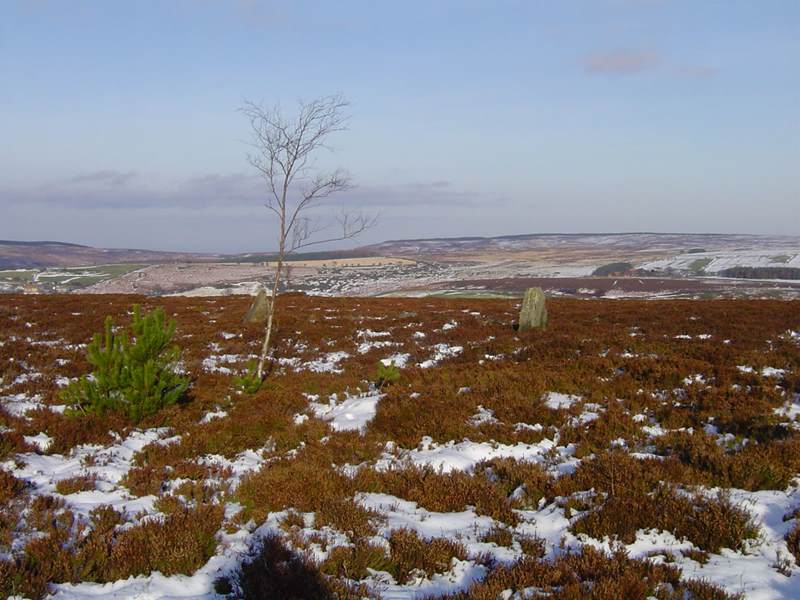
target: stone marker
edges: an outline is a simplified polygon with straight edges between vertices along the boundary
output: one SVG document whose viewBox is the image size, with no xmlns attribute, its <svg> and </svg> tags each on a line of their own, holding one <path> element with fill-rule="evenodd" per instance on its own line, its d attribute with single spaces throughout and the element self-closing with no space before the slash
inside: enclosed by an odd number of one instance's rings
<svg viewBox="0 0 800 600">
<path fill-rule="evenodd" d="M 263 287 L 258 293 L 244 318 L 244 324 L 265 324 L 267 319 L 270 303 L 270 299 Z"/>
<path fill-rule="evenodd" d="M 540 328 L 545 328 L 547 324 L 547 312 L 544 293 L 540 287 L 526 289 L 519 317 L 519 331 L 523 331 Z"/>
</svg>

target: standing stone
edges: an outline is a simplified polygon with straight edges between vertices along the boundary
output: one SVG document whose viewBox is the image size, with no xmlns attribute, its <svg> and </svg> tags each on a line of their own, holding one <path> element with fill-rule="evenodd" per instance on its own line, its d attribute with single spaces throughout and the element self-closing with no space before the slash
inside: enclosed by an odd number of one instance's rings
<svg viewBox="0 0 800 600">
<path fill-rule="evenodd" d="M 266 324 L 268 313 L 270 305 L 270 299 L 263 287 L 258 293 L 250 307 L 243 321 L 246 324 Z"/>
<path fill-rule="evenodd" d="M 545 328 L 547 324 L 547 312 L 544 293 L 540 287 L 526 289 L 524 296 L 519 318 L 519 331 L 523 331 L 540 328 Z"/>
</svg>

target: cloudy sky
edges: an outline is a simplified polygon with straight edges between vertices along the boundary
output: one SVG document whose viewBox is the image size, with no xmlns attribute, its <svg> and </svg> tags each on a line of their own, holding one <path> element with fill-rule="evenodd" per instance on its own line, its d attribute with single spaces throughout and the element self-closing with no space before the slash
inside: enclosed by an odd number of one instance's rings
<svg viewBox="0 0 800 600">
<path fill-rule="evenodd" d="M 237 109 L 245 98 L 290 109 L 296 101 L 338 92 L 350 99 L 350 129 L 332 140 L 333 152 L 319 157 L 320 168 L 346 167 L 359 187 L 331 202 L 331 207 L 356 206 L 380 213 L 380 223 L 360 241 L 417 237 L 562 232 L 649 231 L 800 233 L 800 3 L 796 0 L 592 0 L 337 2 L 215 0 L 94 1 L 0 0 L 0 239 L 49 239 L 105 246 L 178 250 L 239 251 L 273 249 L 272 222 L 262 203 L 264 188 L 246 161 L 248 125 Z"/>
</svg>

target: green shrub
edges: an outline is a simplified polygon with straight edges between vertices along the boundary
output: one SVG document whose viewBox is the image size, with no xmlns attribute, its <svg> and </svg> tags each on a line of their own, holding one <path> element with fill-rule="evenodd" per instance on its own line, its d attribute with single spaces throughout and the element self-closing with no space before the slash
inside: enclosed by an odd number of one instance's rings
<svg viewBox="0 0 800 600">
<path fill-rule="evenodd" d="M 134 422 L 176 402 L 187 391 L 189 380 L 174 371 L 180 356 L 180 349 L 171 345 L 176 324 L 174 320 L 167 323 L 163 308 L 142 316 L 139 305 L 133 307 L 133 318 L 130 329 L 131 335 L 125 332 L 115 332 L 112 318 L 107 316 L 104 333 L 96 333 L 87 350 L 87 361 L 95 367 L 91 376 L 84 376 L 69 385 L 62 394 L 63 399 L 69 404 L 73 413 L 92 413 L 121 412 Z"/>
</svg>

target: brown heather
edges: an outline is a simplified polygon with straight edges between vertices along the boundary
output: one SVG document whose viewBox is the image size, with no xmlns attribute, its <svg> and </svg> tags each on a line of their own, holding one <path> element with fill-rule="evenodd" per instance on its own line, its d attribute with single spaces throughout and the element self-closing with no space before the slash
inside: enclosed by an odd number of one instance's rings
<svg viewBox="0 0 800 600">
<path fill-rule="evenodd" d="M 23 481 L 21 481 L 3 469 L 0 469 L 0 503 L 5 504 L 17 496 L 23 491 L 25 486 Z"/>
<path fill-rule="evenodd" d="M 797 560 L 800 561 L 800 522 L 796 520 L 793 528 L 787 533 L 785 538 L 788 548 Z"/>
<path fill-rule="evenodd" d="M 773 301 L 550 301 L 548 330 L 519 334 L 510 327 L 517 314 L 512 300 L 313 298 L 289 294 L 278 309 L 276 355 L 310 362 L 324 352 L 347 351 L 342 374 L 274 368 L 265 386 L 254 395 L 236 394 L 230 375 L 206 372 L 201 365 L 215 342 L 224 354 L 248 355 L 257 351 L 261 331 L 240 326 L 248 298 L 145 298 L 133 296 L 0 296 L 0 373 L 7 385 L 2 394 L 39 394 L 44 404 L 61 404 L 56 377 L 77 377 L 89 371 L 82 348 L 64 346 L 86 343 L 108 315 L 124 326 L 134 302 L 147 311 L 160 306 L 178 322 L 176 337 L 193 382 L 186 400 L 140 422 L 139 427 L 169 427 L 179 442 L 151 445 L 140 452 L 123 483 L 134 495 L 155 495 L 164 520 L 145 520 L 121 530 L 131 516 L 100 508 L 83 524 L 58 497 L 33 498 L 30 488 L 0 469 L 0 551 L 7 554 L 15 536 L 34 534 L 22 553 L 0 563 L 0 593 L 43 597 L 52 581 L 103 581 L 158 570 L 167 573 L 192 573 L 214 553 L 217 531 L 253 520 L 259 524 L 273 511 L 292 510 L 281 531 L 299 550 L 317 542 L 332 552 L 321 567 L 272 537 L 256 548 L 234 581 L 219 581 L 219 587 L 247 598 L 357 598 L 369 594 L 344 580 L 376 567 L 406 578 L 411 572 L 440 573 L 465 552 L 460 544 L 445 540 L 423 542 L 410 531 L 393 532 L 379 547 L 372 536 L 385 527 L 384 519 L 355 502 L 358 492 L 388 492 L 432 511 L 461 511 L 469 507 L 500 522 L 484 539 L 524 550 L 525 558 L 507 568 L 488 562 L 489 576 L 456 598 L 495 598 L 505 589 L 540 588 L 558 599 L 595 598 L 721 599 L 730 597 L 710 585 L 681 579 L 675 566 L 600 554 L 590 548 L 546 562 L 543 541 L 511 530 L 521 517 L 514 511 L 557 501 L 573 519 L 573 532 L 630 541 L 637 529 L 664 529 L 697 545 L 691 558 L 699 559 L 724 547 L 736 549 L 757 533 L 746 514 L 724 496 L 710 498 L 692 493 L 692 485 L 783 490 L 800 470 L 800 434 L 773 412 L 800 390 L 800 346 L 782 336 L 787 329 L 800 330 L 800 303 Z M 508 459 L 487 461 L 466 474 L 406 466 L 379 473 L 370 465 L 391 441 L 403 448 L 416 448 L 425 435 L 440 443 L 469 439 L 476 442 L 533 443 L 558 435 L 561 446 L 571 442 L 582 461 L 574 473 L 556 478 L 539 465 Z M 304 395 L 365 391 L 386 349 L 357 354 L 358 329 L 387 330 L 411 357 L 398 382 L 389 387 L 365 433 L 335 432 L 315 417 L 296 425 L 294 415 L 307 409 Z M 39 409 L 20 419 L 0 410 L 0 461 L 34 450 L 23 438 L 43 431 L 54 440 L 47 453 L 67 453 L 78 444 L 112 442 L 111 430 L 127 436 L 132 425 L 119 417 L 72 417 Z M 230 458 L 247 449 L 263 449 L 270 461 L 229 490 L 230 471 L 197 462 L 202 455 L 217 454 Z M 329 526 L 347 535 L 349 546 L 330 549 L 321 535 L 306 532 L 296 511 L 314 513 L 314 527 Z M 464 346 L 463 353 L 430 369 L 415 368 L 438 342 Z M 584 400 L 563 411 L 546 408 L 541 395 L 549 391 L 580 395 Z M 221 499 L 241 501 L 245 512 L 223 525 Z M 642 428 L 650 420 L 666 429 L 693 429 L 649 440 Z M 60 495 L 90 488 L 91 481 L 78 478 L 58 484 Z M 575 419 L 591 401 L 601 406 L 598 419 L 581 425 Z M 481 405 L 500 422 L 476 426 L 469 421 Z M 723 446 L 703 429 L 710 423 L 735 439 Z M 786 370 L 784 378 L 764 378 L 757 372 L 766 365 Z M 223 408 L 228 416 L 201 424 L 204 413 Z M 661 459 L 634 459 L 627 450 L 659 453 Z M 344 465 L 362 465 L 352 479 L 341 472 Z M 42 375 L 9 385 L 19 375 L 36 372 Z M 797 555 L 797 528 L 786 539 Z M 539 424 L 542 430 L 518 428 L 516 423 Z M 756 373 L 742 373 L 736 365 L 751 365 Z M 453 319 L 459 326 L 445 331 L 441 325 Z M 683 383 L 698 373 L 705 383 Z M 397 317 L 402 310 L 417 313 L 413 318 Z M 225 340 L 222 330 L 243 335 Z"/>
<path fill-rule="evenodd" d="M 338 546 L 332 549 L 326 559 L 319 567 L 320 572 L 328 576 L 358 581 L 366 578 L 371 570 L 390 572 L 394 571 L 394 566 L 385 548 L 372 542 L 359 539 L 351 546 Z"/>
<path fill-rule="evenodd" d="M 514 538 L 512 531 L 507 528 L 501 526 L 495 525 L 481 536 L 480 541 L 486 543 L 492 543 L 501 546 L 511 546 L 513 542 Z"/>
<path fill-rule="evenodd" d="M 268 513 L 291 508 L 304 512 L 313 512 L 326 503 L 333 502 L 352 495 L 354 490 L 350 480 L 327 465 L 311 461 L 295 460 L 279 460 L 265 464 L 261 470 L 245 478 L 238 487 L 236 497 L 245 508 L 247 515 L 259 522 L 264 521 Z"/>
<path fill-rule="evenodd" d="M 289 531 L 293 530 L 295 528 L 301 529 L 305 527 L 305 520 L 302 514 L 290 509 L 280 521 L 280 525 L 284 530 Z"/>
<path fill-rule="evenodd" d="M 473 584 L 467 591 L 443 597 L 449 600 L 496 600 L 507 590 L 522 592 L 528 588 L 535 588 L 548 598 L 558 600 L 645 600 L 651 598 L 662 600 L 732 600 L 737 597 L 726 594 L 713 586 L 699 581 L 685 581 L 680 579 L 680 571 L 676 567 L 644 560 L 631 560 L 623 552 L 608 556 L 586 545 L 580 553 L 569 553 L 558 558 L 552 563 L 529 558 L 525 558 L 509 567 L 500 567 L 492 570 L 484 581 Z"/>
<path fill-rule="evenodd" d="M 354 585 L 348 581 L 342 582 L 333 577 L 327 577 L 306 557 L 289 549 L 278 536 L 269 536 L 261 541 L 254 555 L 245 560 L 240 570 L 235 576 L 218 580 L 215 585 L 217 592 L 246 600 L 271 600 L 279 598 L 285 600 L 360 600 L 373 597 L 365 586 Z"/>
<path fill-rule="evenodd" d="M 164 574 L 191 573 L 205 563 L 213 554 L 216 547 L 215 536 L 221 525 L 223 510 L 220 505 L 202 505 L 195 508 L 180 507 L 161 520 L 152 519 L 123 530 L 116 529 L 124 518 L 109 507 L 101 507 L 93 510 L 89 524 L 78 523 L 71 512 L 63 508 L 63 502 L 51 497 L 39 497 L 32 505 L 31 524 L 46 535 L 31 540 L 27 545 L 24 553 L 13 561 L 0 561 L 0 594 L 41 597 L 46 591 L 48 582 L 112 581 L 158 570 Z M 71 540 L 71 530 L 76 526 L 78 531 L 77 539 Z"/>
<path fill-rule="evenodd" d="M 111 559 L 113 566 L 105 579 L 125 578 L 132 574 L 148 573 L 157 569 L 166 575 L 181 573 L 191 573 L 205 563 L 213 554 L 217 544 L 215 536 L 221 525 L 223 510 L 220 505 L 200 505 L 195 508 L 186 508 L 174 511 L 161 521 L 149 520 L 138 527 L 126 530 L 119 534 L 111 550 Z"/>
<path fill-rule="evenodd" d="M 514 494 L 514 499 L 510 501 L 513 508 L 526 508 L 535 509 L 550 487 L 551 478 L 542 466 L 536 463 L 505 458 L 482 462 L 475 472 L 483 472 L 506 497 L 510 497 Z M 514 493 L 521 489 L 522 493 Z"/>
<path fill-rule="evenodd" d="M 670 531 L 679 539 L 687 539 L 706 552 L 719 552 L 723 547 L 741 551 L 744 540 L 757 538 L 759 532 L 747 512 L 736 506 L 723 494 L 713 499 L 698 494 L 688 498 L 667 486 L 661 486 L 654 493 L 643 495 L 630 495 L 626 494 L 610 496 L 598 507 L 581 516 L 571 528 L 574 533 L 602 539 L 607 536 L 617 538 L 627 544 L 635 542 L 637 530 L 650 529 Z"/>
<path fill-rule="evenodd" d="M 361 470 L 355 478 L 355 485 L 359 491 L 385 493 L 418 503 L 422 507 L 433 512 L 445 512 L 460 511 L 469 506 L 474 507 L 476 512 L 512 524 L 517 524 L 517 516 L 512 510 L 510 503 L 501 489 L 482 475 L 471 475 L 456 471 L 444 475 L 429 467 L 409 466 L 380 472 L 370 469 Z"/>
<path fill-rule="evenodd" d="M 369 574 L 369 570 L 386 571 L 399 583 L 406 583 L 414 575 L 422 573 L 429 576 L 435 573 L 443 573 L 449 570 L 453 558 L 463 560 L 467 558 L 467 552 L 462 544 L 443 538 L 421 539 L 415 531 L 407 529 L 393 530 L 388 539 L 389 545 L 388 549 L 360 539 L 352 546 L 336 547 L 321 567 L 321 571 L 326 574 L 356 580 L 362 580 Z"/>
<path fill-rule="evenodd" d="M 27 444 L 24 440 L 25 423 L 24 419 L 15 417 L 0 409 L 0 460 L 5 461 L 16 453 L 31 451 L 32 447 Z"/>
<path fill-rule="evenodd" d="M 701 564 L 706 564 L 709 559 L 709 553 L 702 550 L 694 549 L 681 549 L 681 554 L 685 557 L 692 559 Z"/>
<path fill-rule="evenodd" d="M 467 559 L 467 553 L 465 548 L 462 544 L 443 538 L 422 539 L 413 531 L 406 529 L 400 529 L 392 532 L 389 539 L 392 568 L 391 573 L 401 582 L 406 582 L 414 570 L 420 570 L 429 576 L 435 573 L 440 573 L 448 571 L 453 557 L 462 560 Z"/>
<path fill-rule="evenodd" d="M 54 439 L 46 451 L 51 454 L 66 454 L 74 446 L 80 444 L 108 444 L 113 442 L 112 431 L 124 432 L 127 424 L 123 419 L 116 415 L 107 415 L 103 417 L 96 415 L 86 415 L 78 419 L 45 409 L 28 412 L 31 420 L 25 427 L 26 434 L 34 434 L 42 431 Z M 60 402 L 57 395 L 51 392 L 50 397 L 54 403 Z"/>
<path fill-rule="evenodd" d="M 81 475 L 59 480 L 56 485 L 56 492 L 63 495 L 67 495 L 83 491 L 90 491 L 95 489 L 96 477 L 95 475 Z"/>
</svg>

